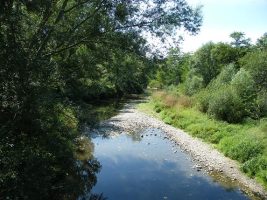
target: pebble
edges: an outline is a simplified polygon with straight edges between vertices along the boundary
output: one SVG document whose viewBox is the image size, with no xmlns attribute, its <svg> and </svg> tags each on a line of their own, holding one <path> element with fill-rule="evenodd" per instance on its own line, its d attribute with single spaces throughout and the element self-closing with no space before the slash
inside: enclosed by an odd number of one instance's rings
<svg viewBox="0 0 267 200">
<path fill-rule="evenodd" d="M 125 132 L 130 131 L 137 131 L 144 130 L 148 128 L 157 129 L 162 131 L 162 134 L 157 134 L 152 131 L 148 133 L 141 134 L 143 137 L 147 136 L 152 132 L 156 137 L 156 135 L 160 135 L 164 140 L 167 139 L 179 146 L 183 149 L 182 152 L 184 151 L 193 157 L 185 159 L 190 160 L 194 159 L 196 154 L 200 156 L 195 160 L 201 160 L 201 163 L 208 163 L 207 170 L 211 171 L 215 170 L 223 174 L 224 172 L 229 173 L 233 172 L 233 170 L 238 170 L 238 166 L 233 162 L 230 159 L 226 158 L 220 153 L 209 145 L 196 138 L 193 138 L 189 135 L 183 131 L 175 128 L 171 126 L 165 124 L 159 120 L 145 114 L 141 112 L 134 108 L 135 102 L 127 104 L 127 111 L 131 112 L 124 112 L 117 115 L 108 120 L 101 122 L 98 129 L 92 132 L 107 133 L 107 135 L 111 135 L 115 132 L 122 130 Z M 264 190 L 260 185 L 255 183 L 254 180 L 249 180 L 249 178 L 241 173 L 237 172 L 235 175 L 231 175 L 232 179 L 239 180 L 242 185 L 247 185 L 250 189 L 256 193 L 259 191 L 260 195 L 267 196 L 267 194 Z M 203 168 L 194 168 L 199 170 Z M 229 166 L 225 169 L 224 166 Z M 167 200 L 167 197 L 162 197 Z M 151 143 L 147 143 L 148 145 Z"/>
</svg>

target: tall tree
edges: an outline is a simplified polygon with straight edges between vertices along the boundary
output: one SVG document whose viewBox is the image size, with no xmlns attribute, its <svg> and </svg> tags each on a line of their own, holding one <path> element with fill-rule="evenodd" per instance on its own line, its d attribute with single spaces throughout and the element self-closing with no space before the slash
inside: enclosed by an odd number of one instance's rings
<svg viewBox="0 0 267 200">
<path fill-rule="evenodd" d="M 246 38 L 245 35 L 245 33 L 241 32 L 234 32 L 230 34 L 230 37 L 234 40 L 231 42 L 231 46 L 232 45 L 235 47 L 240 48 L 245 47 L 249 47 L 251 44 L 251 40 L 250 38 Z"/>
<path fill-rule="evenodd" d="M 264 33 L 262 37 L 260 37 L 257 41 L 256 46 L 261 49 L 265 49 L 266 51 L 267 47 L 267 33 Z"/>
<path fill-rule="evenodd" d="M 90 189 L 95 182 L 95 174 L 99 169 L 99 163 L 94 159 L 78 163 L 75 154 L 78 133 L 80 129 L 78 115 L 79 108 L 74 98 L 84 97 L 79 93 L 87 93 L 89 97 L 99 96 L 108 92 L 115 93 L 118 89 L 129 93 L 129 87 L 143 87 L 147 78 L 145 74 L 148 69 L 145 54 L 145 43 L 141 33 L 148 32 L 159 37 L 167 37 L 174 34 L 177 28 L 184 28 L 191 33 L 195 33 L 200 29 L 201 17 L 198 9 L 193 9 L 183 0 L 153 0 L 149 1 L 145 0 L 52 0 L 37 1 L 25 0 L 0 1 L 0 126 L 1 133 L 0 150 L 1 154 L 0 161 L 1 168 L 0 177 L 0 196 L 12 199 L 36 199 L 42 196 L 46 199 L 52 199 L 77 198 L 84 188 Z M 81 177 L 85 169 L 92 180 L 88 181 Z M 76 185 L 78 188 L 74 195 L 70 193 Z M 112 72 L 111 76 L 108 72 Z"/>
</svg>

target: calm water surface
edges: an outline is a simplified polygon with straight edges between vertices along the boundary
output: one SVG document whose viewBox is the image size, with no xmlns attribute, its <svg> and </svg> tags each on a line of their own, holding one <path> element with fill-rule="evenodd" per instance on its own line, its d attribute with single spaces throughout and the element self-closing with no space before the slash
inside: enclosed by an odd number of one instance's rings
<svg viewBox="0 0 267 200">
<path fill-rule="evenodd" d="M 92 138 L 95 148 L 94 156 L 100 161 L 102 168 L 97 177 L 97 183 L 93 189 L 93 193 L 101 193 L 110 200 L 158 200 L 162 199 L 177 200 L 245 200 L 250 198 L 243 194 L 239 189 L 232 186 L 228 183 L 222 184 L 214 180 L 215 179 L 201 171 L 197 171 L 194 167 L 195 163 L 191 161 L 189 156 L 181 151 L 178 147 L 174 147 L 170 141 L 165 139 L 163 133 L 157 129 L 148 129 L 141 133 L 129 135 L 123 134 L 109 138 L 98 137 Z"/>
</svg>

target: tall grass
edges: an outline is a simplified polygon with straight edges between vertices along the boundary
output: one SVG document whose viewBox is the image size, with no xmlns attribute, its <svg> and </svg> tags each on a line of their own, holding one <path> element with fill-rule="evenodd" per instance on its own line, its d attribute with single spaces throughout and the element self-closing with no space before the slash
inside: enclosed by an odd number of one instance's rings
<svg viewBox="0 0 267 200">
<path fill-rule="evenodd" d="M 152 94 L 150 102 L 142 105 L 142 109 L 151 112 L 154 110 L 153 114 L 162 119 L 166 123 L 182 129 L 186 131 L 193 136 L 200 138 L 209 143 L 229 157 L 240 162 L 241 170 L 249 175 L 250 177 L 255 178 L 267 188 L 267 119 L 255 120 L 250 120 L 237 124 L 233 124 L 218 120 L 198 110 L 197 103 L 193 98 L 188 96 L 168 93 L 167 91 L 157 91 Z"/>
</svg>

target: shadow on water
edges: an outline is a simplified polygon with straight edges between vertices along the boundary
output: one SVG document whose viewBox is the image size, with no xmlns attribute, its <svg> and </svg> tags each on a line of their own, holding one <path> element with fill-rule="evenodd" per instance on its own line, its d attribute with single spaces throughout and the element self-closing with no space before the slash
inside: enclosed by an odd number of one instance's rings
<svg viewBox="0 0 267 200">
<path fill-rule="evenodd" d="M 41 159 L 37 156 L 27 160 L 32 162 L 25 162 L 21 161 L 19 173 L 13 175 L 16 180 L 16 185 L 10 182 L 10 187 L 6 190 L 1 186 L 2 182 L 3 176 L 0 176 L 0 200 L 44 200 L 48 199 L 53 200 L 74 200 L 80 197 L 87 196 L 83 199 L 104 199 L 101 193 L 92 194 L 90 192 L 92 188 L 97 182 L 97 178 L 96 174 L 100 172 L 101 167 L 100 163 L 93 155 L 93 147 L 87 145 L 93 144 L 87 139 L 88 141 L 84 143 L 82 148 L 77 149 L 77 154 L 74 158 L 68 155 L 67 152 L 62 152 L 62 157 L 56 159 L 51 157 L 51 155 L 46 154 L 47 158 L 42 156 Z M 37 154 L 41 154 L 40 149 L 31 149 Z M 59 148 L 58 151 L 63 150 Z M 81 146 L 81 141 L 79 141 L 79 142 Z"/>
<path fill-rule="evenodd" d="M 97 174 L 101 169 L 101 164 L 94 156 L 94 144 L 87 138 L 83 137 L 76 139 L 77 151 L 73 152 L 72 139 L 64 136 L 65 132 L 61 132 L 56 128 L 50 128 L 49 133 L 32 135 L 27 136 L 18 134 L 18 140 L 11 144 L 5 142 L 6 137 L 1 137 L 0 152 L 5 152 L 5 155 L 0 156 L 0 200 L 40 200 L 44 199 L 57 200 L 97 200 L 104 200 L 105 196 L 100 192 L 96 192 L 92 193 L 91 190 L 97 182 Z M 96 105 L 84 104 L 79 108 L 82 111 L 79 117 L 84 126 L 93 125 L 116 114 L 123 105 L 125 101 L 117 101 L 113 100 L 109 101 L 98 102 Z M 83 132 L 83 126 L 79 131 Z M 15 163 L 10 165 L 8 163 Z"/>
</svg>

